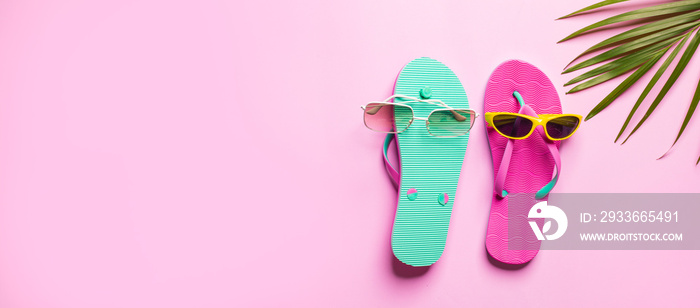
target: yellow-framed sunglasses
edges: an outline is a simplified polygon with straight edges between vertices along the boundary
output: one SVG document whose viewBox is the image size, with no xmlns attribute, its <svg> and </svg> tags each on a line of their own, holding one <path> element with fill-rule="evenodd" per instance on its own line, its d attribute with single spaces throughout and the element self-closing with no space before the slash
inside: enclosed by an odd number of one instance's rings
<svg viewBox="0 0 700 308">
<path fill-rule="evenodd" d="M 577 130 L 582 119 L 582 115 L 570 114 L 542 114 L 535 117 L 522 114 L 505 112 L 487 112 L 484 117 L 488 125 L 496 130 L 501 135 L 507 138 L 518 140 L 528 138 L 534 131 L 537 126 L 543 126 L 546 136 L 551 140 L 563 140 L 569 138 Z"/>
</svg>

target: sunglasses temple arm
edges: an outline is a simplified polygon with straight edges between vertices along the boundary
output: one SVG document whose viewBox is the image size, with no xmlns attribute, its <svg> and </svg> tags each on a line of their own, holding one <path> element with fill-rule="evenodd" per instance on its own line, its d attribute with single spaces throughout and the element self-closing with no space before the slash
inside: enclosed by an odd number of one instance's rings
<svg viewBox="0 0 700 308">
<path fill-rule="evenodd" d="M 452 108 L 449 106 L 445 103 L 440 100 L 420 100 L 420 101 L 431 104 L 438 106 L 448 108 Z"/>
<path fill-rule="evenodd" d="M 395 94 L 385 99 L 384 102 L 388 102 L 396 98 L 400 98 L 408 100 L 416 100 L 416 98 L 411 97 L 399 94 Z"/>
<path fill-rule="evenodd" d="M 365 113 L 370 115 L 374 115 L 379 112 L 384 105 L 380 105 L 369 109 L 368 111 L 367 106 L 361 106 L 362 109 L 365 110 Z M 371 102 L 367 105 L 374 103 L 379 103 L 377 102 Z"/>
<path fill-rule="evenodd" d="M 460 122 L 462 122 L 466 120 L 468 118 L 460 114 L 453 110 L 450 110 L 450 111 L 455 119 L 456 120 Z"/>
<path fill-rule="evenodd" d="M 450 108 L 447 104 L 440 100 L 434 99 L 422 99 L 408 96 L 399 94 L 395 94 L 384 100 L 384 102 L 387 102 L 395 98 L 401 98 L 403 99 L 416 101 L 423 102 L 443 107 Z"/>
</svg>

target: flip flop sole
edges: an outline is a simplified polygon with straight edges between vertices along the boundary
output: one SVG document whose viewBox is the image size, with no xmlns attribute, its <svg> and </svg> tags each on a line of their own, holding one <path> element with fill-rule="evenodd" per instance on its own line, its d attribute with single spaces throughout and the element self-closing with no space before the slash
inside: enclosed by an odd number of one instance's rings
<svg viewBox="0 0 700 308">
<path fill-rule="evenodd" d="M 468 141 L 468 134 L 459 137 L 441 138 L 430 135 L 423 120 L 416 119 L 407 130 L 397 135 L 397 141 L 401 167 L 397 209 L 392 234 L 392 249 L 396 257 L 404 263 L 413 266 L 429 266 L 440 258 L 444 249 L 458 181 Z M 397 78 L 394 93 L 414 97 L 420 97 L 421 90 L 429 87 L 432 93 L 431 99 L 439 99 L 454 108 L 468 108 L 467 97 L 460 81 L 448 67 L 438 61 L 428 58 L 418 58 L 407 64 Z M 430 103 L 409 103 L 414 110 L 414 117 L 427 118 L 430 112 L 438 107 Z"/>
<path fill-rule="evenodd" d="M 493 194 L 485 244 L 490 255 L 500 262 L 511 264 L 523 264 L 533 259 L 539 250 L 539 242 L 530 229 L 508 230 L 508 207 L 515 204 L 509 204 L 510 197 L 519 194 L 534 194 L 551 180 L 555 164 L 545 142 L 536 132 L 525 140 L 516 140 L 513 145 L 513 152 L 505 182 L 505 189 L 509 194 L 502 199 Z M 484 112 L 519 112 L 519 105 L 512 92 L 517 91 L 522 95 L 524 102 L 538 114 L 558 114 L 562 113 L 559 97 L 554 86 L 544 73 L 529 63 L 517 60 L 511 60 L 501 64 L 491 75 L 486 88 Z M 508 139 L 497 133 L 494 129 L 489 127 L 487 131 L 494 167 L 494 179 L 498 172 Z M 510 250 L 508 246 L 509 241 L 527 241 L 528 250 Z M 531 206 L 535 204 L 523 204 L 519 202 L 518 206 Z M 537 201 L 547 201 L 546 197 Z M 559 147 L 558 141 L 555 146 Z"/>
</svg>

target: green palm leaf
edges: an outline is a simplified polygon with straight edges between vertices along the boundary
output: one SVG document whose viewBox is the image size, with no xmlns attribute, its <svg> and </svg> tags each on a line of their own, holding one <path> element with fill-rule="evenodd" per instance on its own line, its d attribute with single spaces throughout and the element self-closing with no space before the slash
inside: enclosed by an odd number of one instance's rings
<svg viewBox="0 0 700 308">
<path fill-rule="evenodd" d="M 578 56 L 570 63 L 566 66 L 568 67 L 576 60 L 583 56 L 595 51 L 618 45 L 628 40 L 653 33 L 671 27 L 683 24 L 697 22 L 700 18 L 700 11 L 694 11 L 676 16 L 663 19 L 640 26 L 616 35 L 597 44 L 589 48 Z"/>
<path fill-rule="evenodd" d="M 609 105 L 639 79 L 659 61 L 665 52 L 665 50 L 660 51 L 662 52 L 657 52 L 655 56 L 644 64 L 626 79 L 607 96 L 597 105 L 592 109 L 586 117 L 585 120 L 586 121 L 592 118 Z"/>
<path fill-rule="evenodd" d="M 660 50 L 665 49 L 670 45 L 676 42 L 679 39 L 671 38 L 658 44 L 640 52 L 631 54 L 595 68 L 575 78 L 564 84 L 566 86 L 576 83 L 623 66 L 629 68 L 621 73 L 624 73 L 635 68 L 651 58 Z M 577 91 L 572 90 L 568 93 L 573 93 Z"/>
<path fill-rule="evenodd" d="M 664 56 L 668 55 L 646 86 L 632 107 L 615 140 L 616 143 L 625 132 L 632 119 L 645 99 L 680 53 L 684 51 L 670 75 L 664 82 L 659 92 L 642 117 L 621 144 L 628 141 L 650 117 L 664 99 L 666 95 L 680 77 L 700 45 L 700 0 L 684 0 L 651 5 L 606 18 L 574 32 L 560 41 L 561 42 L 595 31 L 603 31 L 611 25 L 629 27 L 626 31 L 609 37 L 590 47 L 577 56 L 564 68 L 563 73 L 568 73 L 586 68 L 593 68 L 568 81 L 564 86 L 575 85 L 568 93 L 573 93 L 590 88 L 630 72 L 633 72 L 619 84 L 588 113 L 585 120 L 589 120 L 601 112 L 615 101 L 651 70 Z M 661 158 L 666 156 L 684 133 L 700 102 L 700 81 L 698 84 L 676 137 L 671 146 Z M 587 12 L 609 5 L 628 1 L 620 0 L 605 0 L 561 17 L 563 19 Z M 577 63 L 580 58 L 602 50 L 602 52 Z M 700 156 L 696 163 L 700 163 Z"/>
<path fill-rule="evenodd" d="M 595 9 L 603 7 L 609 5 L 622 2 L 629 1 L 627 0 L 605 0 L 582 9 L 559 18 L 557 19 L 562 19 L 570 17 L 576 15 Z"/>
<path fill-rule="evenodd" d="M 684 1 L 681 1 L 657 5 L 632 11 L 614 16 L 583 28 L 573 33 L 558 42 L 563 42 L 571 39 L 601 27 L 627 21 L 637 20 L 647 18 L 679 13 L 694 10 L 700 9 L 700 1 L 692 0 L 688 0 Z"/>
<path fill-rule="evenodd" d="M 643 117 L 624 141 L 623 144 L 638 130 L 656 108 L 667 93 L 681 74 L 694 54 L 695 51 L 700 43 L 700 36 L 696 31 L 696 33 L 681 57 L 678 63 L 659 93 Z"/>
<path fill-rule="evenodd" d="M 681 41 L 667 58 L 662 65 L 657 71 L 643 91 L 633 107 L 624 123 L 619 132 L 615 140 L 616 143 L 627 127 L 633 116 L 643 101 L 671 63 L 675 58 L 681 49 L 685 44 L 687 42 L 688 36 L 685 36 L 682 41 Z"/>
<path fill-rule="evenodd" d="M 658 46 L 660 47 L 648 50 L 625 57 L 599 67 L 584 74 L 582 76 L 586 75 L 589 73 L 593 72 L 597 74 L 596 70 L 603 69 L 605 73 L 592 79 L 582 83 L 576 86 L 566 93 L 569 94 L 577 92 L 591 87 L 626 73 L 638 67 L 654 57 L 659 49 L 666 51 L 670 46 Z"/>
<path fill-rule="evenodd" d="M 645 47 L 655 46 L 658 44 L 668 44 L 680 35 L 681 35 L 694 26 L 700 24 L 700 22 L 682 24 L 645 36 L 614 48 L 590 59 L 573 66 L 562 73 L 567 73 L 597 64 L 614 58 L 636 50 Z"/>
<path fill-rule="evenodd" d="M 671 146 L 667 152 L 658 159 L 660 159 L 667 155 L 668 153 L 673 147 L 677 142 L 687 126 L 697 107 L 700 100 L 700 81 L 697 86 L 692 100 L 689 106 L 688 112 L 687 112 L 682 125 L 676 138 Z M 697 161 L 696 164 L 697 166 Z"/>
</svg>

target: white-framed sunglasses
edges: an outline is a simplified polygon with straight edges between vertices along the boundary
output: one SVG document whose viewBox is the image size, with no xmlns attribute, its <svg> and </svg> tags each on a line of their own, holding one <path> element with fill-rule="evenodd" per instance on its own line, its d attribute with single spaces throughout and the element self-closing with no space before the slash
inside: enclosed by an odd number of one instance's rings
<svg viewBox="0 0 700 308">
<path fill-rule="evenodd" d="M 457 137 L 468 133 L 473 126 L 478 115 L 474 110 L 466 109 L 452 108 L 442 101 L 435 99 L 423 99 L 402 95 L 395 94 L 380 102 L 371 102 L 364 106 L 360 106 L 363 110 L 363 119 L 366 127 L 371 130 L 379 132 L 397 134 L 406 130 L 416 119 L 425 121 L 427 131 L 432 135 L 438 137 Z M 412 107 L 405 103 L 418 102 L 433 104 L 444 108 L 434 110 L 429 114 L 427 118 L 415 117 L 414 112 Z M 405 102 L 399 103 L 390 102 L 395 98 L 399 98 L 405 100 Z"/>
</svg>

